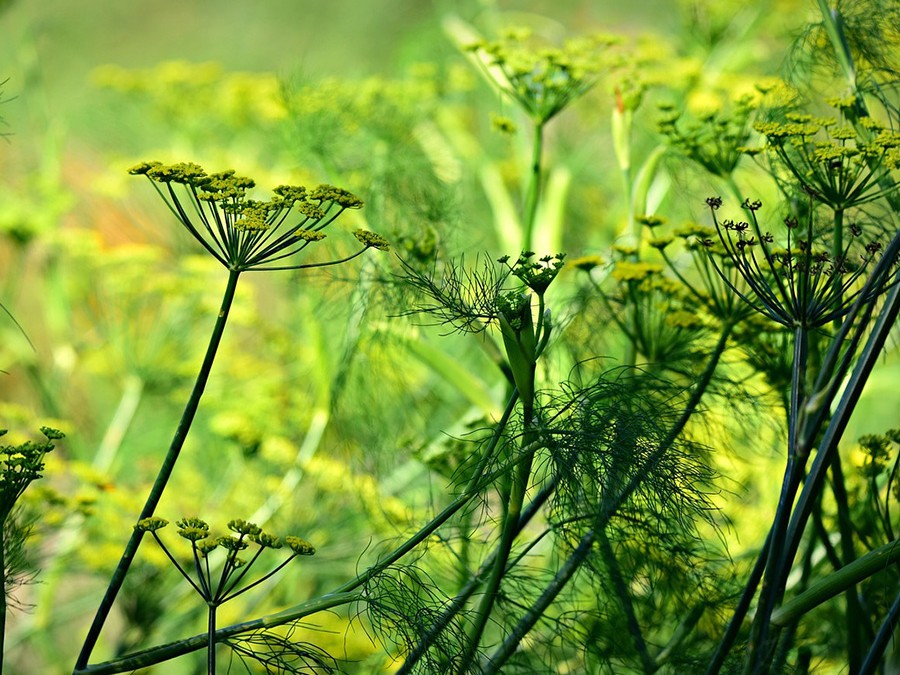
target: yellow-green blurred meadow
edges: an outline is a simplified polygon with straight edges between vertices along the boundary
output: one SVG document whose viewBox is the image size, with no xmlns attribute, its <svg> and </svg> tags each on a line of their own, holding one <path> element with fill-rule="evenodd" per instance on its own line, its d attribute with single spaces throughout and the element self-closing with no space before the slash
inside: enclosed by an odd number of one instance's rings
<svg viewBox="0 0 900 675">
<path fill-rule="evenodd" d="M 7 581 L 4 665 L 7 673 L 208 673 L 208 601 L 177 570 L 228 569 L 223 547 L 195 559 L 185 517 L 205 520 L 214 537 L 244 537 L 228 522 L 243 519 L 278 537 L 297 536 L 316 548 L 314 556 L 289 545 L 254 556 L 254 533 L 235 590 L 302 551 L 274 576 L 216 607 L 219 673 L 492 673 L 894 672 L 898 652 L 887 639 L 897 618 L 898 422 L 896 302 L 898 9 L 891 3 L 782 1 L 639 0 L 628 4 L 578 1 L 416 0 L 135 3 L 5 0 L 0 5 L 0 415 L 4 496 L 16 471 L 19 449 L 45 426 L 64 432 L 3 526 Z M 143 539 L 100 629 L 95 617 L 166 455 L 181 450 L 153 512 L 172 525 Z M 213 256 L 217 241 L 274 241 L 291 255 L 245 266 Z M 228 312 L 219 307 L 231 279 L 238 285 Z M 760 590 L 752 581 L 755 561 L 767 564 Z M 309 187 L 292 202 L 278 185 Z M 748 608 L 727 637 L 743 592 Z"/>
</svg>

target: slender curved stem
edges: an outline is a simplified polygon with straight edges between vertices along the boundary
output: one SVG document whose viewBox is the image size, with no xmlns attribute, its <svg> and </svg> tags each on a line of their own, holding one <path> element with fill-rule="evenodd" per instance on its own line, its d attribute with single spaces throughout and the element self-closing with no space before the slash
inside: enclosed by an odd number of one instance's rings
<svg viewBox="0 0 900 675">
<path fill-rule="evenodd" d="M 378 574 L 402 558 L 431 536 L 437 529 L 471 501 L 518 401 L 518 392 L 514 390 L 488 444 L 477 468 L 462 494 L 452 502 L 430 521 L 402 544 L 362 573 L 321 597 L 301 603 L 278 613 L 218 629 L 215 634 L 218 641 L 243 633 L 284 624 L 327 609 L 352 603 L 362 599 L 362 595 L 358 590 Z M 204 634 L 155 647 L 121 658 L 95 665 L 77 666 L 73 675 L 111 675 L 157 664 L 203 648 L 208 644 L 208 635 Z"/>
<path fill-rule="evenodd" d="M 835 500 L 842 558 L 842 567 L 851 564 L 857 557 L 853 541 L 854 535 L 848 494 L 844 482 L 840 455 L 834 452 L 831 464 L 832 490 Z M 858 672 L 864 655 L 864 635 L 867 631 L 871 637 L 873 631 L 867 615 L 862 606 L 856 586 L 848 587 L 845 594 L 846 606 L 846 618 L 848 651 L 847 655 L 850 672 Z"/>
<path fill-rule="evenodd" d="M 811 610 L 843 592 L 847 589 L 878 573 L 886 570 L 900 561 L 900 540 L 894 540 L 858 558 L 854 562 L 839 569 L 812 584 L 807 590 L 786 602 L 773 613 L 771 620 L 774 625 L 781 627 L 790 625 Z"/>
<path fill-rule="evenodd" d="M 841 437 L 869 376 L 900 311 L 900 286 L 894 286 L 890 291 L 851 375 L 818 446 L 816 455 L 785 530 L 780 564 L 782 594 L 784 580 L 797 550 L 807 522 L 822 488 L 824 478 Z M 826 357 L 815 387 L 815 404 L 807 402 L 802 435 L 798 439 L 800 452 L 805 453 L 820 430 L 832 402 L 839 392 L 841 382 L 848 371 L 858 344 L 868 325 L 873 309 L 872 301 L 864 302 L 861 295 L 842 325 Z M 866 288 L 875 289 L 882 288 L 890 273 L 888 266 L 900 247 L 900 233 L 893 239 L 866 284 Z M 757 668 L 764 668 L 764 659 L 757 658 Z M 839 348 L 846 343 L 843 355 L 838 357 Z"/>
<path fill-rule="evenodd" d="M 76 669 L 73 675 L 113 675 L 149 667 L 201 649 L 207 646 L 209 642 L 208 632 L 163 645 L 157 646 L 113 660 Z M 284 624 L 294 620 L 336 607 L 362 600 L 360 593 L 331 593 L 285 611 L 217 629 L 215 633 L 216 642 L 222 642 L 228 638 L 244 633 L 260 630 Z"/>
<path fill-rule="evenodd" d="M 230 270 L 219 313 L 211 335 L 205 356 L 173 439 L 138 519 L 148 518 L 153 515 L 166 487 L 187 436 L 200 402 L 226 325 L 229 312 L 234 298 L 240 271 Z M 144 534 L 142 530 L 134 529 L 99 606 L 76 663 L 75 671 L 83 670 L 87 665 L 118 593 L 137 552 Z"/>
<path fill-rule="evenodd" d="M 496 651 L 492 654 L 489 661 L 481 671 L 486 675 L 499 672 L 508 659 L 514 653 L 521 641 L 530 631 L 557 596 L 571 579 L 589 554 L 595 540 L 595 533 L 592 529 L 581 540 L 573 553 L 569 557 L 539 597 L 529 609 Z"/>
</svg>

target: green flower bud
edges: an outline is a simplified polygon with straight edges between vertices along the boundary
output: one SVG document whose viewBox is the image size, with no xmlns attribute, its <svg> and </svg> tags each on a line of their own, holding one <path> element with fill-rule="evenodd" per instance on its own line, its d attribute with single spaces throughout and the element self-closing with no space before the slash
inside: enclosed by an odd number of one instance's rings
<svg viewBox="0 0 900 675">
<path fill-rule="evenodd" d="M 165 519 L 153 516 L 148 518 L 140 519 L 136 524 L 134 529 L 147 532 L 154 532 L 167 526 L 170 522 Z"/>
<path fill-rule="evenodd" d="M 241 535 L 245 535 L 254 536 L 262 533 L 262 529 L 258 526 L 254 524 L 241 519 L 236 519 L 230 521 L 227 525 L 228 529 Z"/>
<path fill-rule="evenodd" d="M 367 247 L 385 251 L 389 250 L 390 248 L 388 241 L 376 233 L 360 229 L 353 233 L 356 238 Z"/>
<path fill-rule="evenodd" d="M 284 542 L 288 545 L 295 554 L 305 556 L 310 556 L 315 554 L 315 548 L 307 541 L 301 538 L 294 536 L 288 536 L 284 538 Z"/>
</svg>

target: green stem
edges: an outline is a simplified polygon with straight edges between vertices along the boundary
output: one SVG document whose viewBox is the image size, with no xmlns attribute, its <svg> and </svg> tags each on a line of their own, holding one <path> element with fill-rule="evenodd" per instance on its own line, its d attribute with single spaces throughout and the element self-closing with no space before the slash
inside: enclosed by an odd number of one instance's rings
<svg viewBox="0 0 900 675">
<path fill-rule="evenodd" d="M 849 49 L 841 26 L 840 16 L 837 10 L 832 11 L 828 6 L 827 0 L 818 0 L 818 5 L 823 18 L 823 25 L 832 44 L 835 56 L 843 71 L 848 83 L 856 94 L 857 82 L 856 72 Z"/>
<path fill-rule="evenodd" d="M 442 525 L 469 502 L 491 455 L 518 401 L 518 396 L 515 391 L 510 399 L 480 466 L 470 481 L 465 492 L 403 544 L 357 577 L 331 592 L 318 598 L 296 605 L 283 611 L 238 624 L 234 624 L 217 630 L 215 635 L 217 642 L 222 642 L 228 638 L 240 634 L 283 625 L 325 610 L 363 600 L 363 595 L 357 590 L 379 573 L 403 557 L 428 538 Z M 77 667 L 72 675 L 113 675 L 155 665 L 206 647 L 209 639 L 207 632 L 193 637 L 141 651 L 122 658 L 90 666 Z"/>
<path fill-rule="evenodd" d="M 18 244 L 13 247 L 12 260 L 8 263 L 4 273 L 2 296 L 12 307 L 16 307 L 19 291 L 19 285 L 24 276 L 24 268 L 27 252 L 27 245 Z M 37 354 L 37 349 L 25 330 L 12 313 L 1 301 L 0 309 L 15 326 L 26 341 L 33 352 Z"/>
<path fill-rule="evenodd" d="M 588 556 L 593 546 L 596 534 L 591 529 L 580 541 L 576 548 L 559 570 L 554 578 L 503 642 L 492 655 L 482 672 L 486 675 L 491 675 L 498 672 L 517 649 L 521 641 L 530 631 L 557 596 L 565 587 Z"/>
<path fill-rule="evenodd" d="M 843 227 L 844 213 L 843 209 L 835 209 L 834 214 L 832 233 L 832 258 L 836 263 L 840 260 L 843 253 Z M 833 301 L 835 306 L 842 305 L 841 298 L 842 274 L 834 274 L 832 278 L 832 284 L 835 294 Z M 836 318 L 834 322 L 835 331 L 840 327 L 841 319 Z"/>
<path fill-rule="evenodd" d="M 870 117 L 865 98 L 865 92 L 859 88 L 857 73 L 852 54 L 843 27 L 843 21 L 838 8 L 833 9 L 829 8 L 827 0 L 817 0 L 818 6 L 823 19 L 822 24 L 831 43 L 835 57 L 843 72 L 850 90 L 856 99 L 855 105 L 849 116 L 855 128 L 865 137 L 868 132 L 859 124 L 860 118 Z M 889 172 L 878 176 L 877 182 L 884 192 L 884 197 L 896 212 L 900 208 L 900 198 L 894 190 L 894 184 Z M 873 159 L 868 159 L 867 163 L 872 166 Z"/>
<path fill-rule="evenodd" d="M 201 649 L 209 645 L 209 634 L 205 632 L 195 636 L 164 645 L 154 647 L 114 660 L 75 669 L 73 675 L 114 675 L 118 673 L 129 672 L 159 664 Z M 298 619 L 364 599 L 361 593 L 332 593 L 275 614 L 268 615 L 249 621 L 215 630 L 215 640 L 220 643 L 236 635 L 282 625 Z"/>
<path fill-rule="evenodd" d="M 173 439 L 138 519 L 148 518 L 153 515 L 166 487 L 187 436 L 200 402 L 226 325 L 229 311 L 233 302 L 240 272 L 230 269 L 228 280 L 217 319 L 213 329 L 204 359 Z M 85 669 L 98 640 L 103 627 L 138 549 L 144 534 L 142 530 L 134 529 L 111 579 L 85 640 L 76 664 L 76 671 Z"/>
<path fill-rule="evenodd" d="M 670 660 L 672 656 L 681 652 L 681 647 L 684 641 L 699 622 L 707 608 L 704 603 L 700 603 L 690 610 L 686 617 L 679 623 L 669 641 L 659 652 L 654 660 L 657 668 L 661 667 Z"/>
<path fill-rule="evenodd" d="M 787 626 L 796 621 L 811 610 L 875 574 L 885 570 L 900 561 L 900 538 L 868 553 L 811 585 L 806 591 L 786 602 L 771 614 L 771 624 L 781 627 Z"/>
<path fill-rule="evenodd" d="M 526 195 L 524 228 L 522 246 L 524 250 L 532 250 L 537 214 L 541 191 L 543 142 L 543 122 L 536 122 L 534 126 L 534 130 L 532 147 L 531 172 Z"/>
<path fill-rule="evenodd" d="M 525 455 L 515 467 L 515 472 L 504 513 L 501 535 L 496 557 L 481 600 L 476 610 L 474 623 L 469 634 L 465 650 L 460 661 L 458 675 L 464 675 L 473 659 L 494 606 L 506 568 L 513 543 L 519 531 L 519 524 L 537 444 L 536 432 L 530 428 L 533 411 L 533 399 L 523 401 L 523 413 L 527 430 L 523 436 L 522 447 Z M 531 363 L 531 385 L 529 390 L 533 392 L 533 386 L 535 370 Z"/>
<path fill-rule="evenodd" d="M 770 667 L 771 672 L 779 673 L 787 671 L 787 658 L 796 638 L 799 622 L 795 621 L 791 623 L 781 631 L 776 649 Z M 797 586 L 800 593 L 808 588 L 808 583 L 813 570 L 813 557 L 816 551 L 818 542 L 816 537 L 812 535 L 809 539 L 802 562 L 800 579 Z"/>
<path fill-rule="evenodd" d="M 822 547 L 824 557 L 835 570 L 840 569 L 844 565 L 830 541 L 830 533 L 826 527 L 822 517 L 821 492 L 819 501 L 818 499 L 812 514 L 812 529 L 815 536 Z"/>
<path fill-rule="evenodd" d="M 80 543 L 85 522 L 85 515 L 78 513 L 70 513 L 59 528 L 59 536 L 43 572 L 34 614 L 30 616 L 28 631 L 46 631 L 52 617 L 57 609 L 54 600 L 70 564 L 67 558 Z M 108 473 L 131 426 L 142 398 L 144 383 L 140 376 L 130 373 L 124 379 L 123 390 L 117 407 L 108 425 L 91 465 L 93 469 L 101 473 Z"/>
<path fill-rule="evenodd" d="M 467 510 L 462 513 L 460 519 L 460 531 L 463 533 L 458 554 L 458 560 L 457 565 L 459 592 L 465 588 L 467 583 L 471 562 L 471 538 L 469 533 L 472 531 L 473 519 L 472 511 Z"/>
<path fill-rule="evenodd" d="M 900 593 L 898 593 L 870 647 L 869 651 L 859 671 L 859 675 L 871 675 L 876 672 L 884 654 L 896 630 L 900 613 Z M 896 667 L 898 655 L 895 647 L 894 654 L 891 660 L 893 664 L 885 664 L 886 668 Z"/>
<path fill-rule="evenodd" d="M 133 421 L 142 397 L 144 388 L 144 381 L 140 376 L 130 372 L 124 380 L 122 393 L 118 405 L 109 423 L 93 460 L 92 468 L 102 473 L 108 472 Z"/>
<path fill-rule="evenodd" d="M 208 605 L 207 647 L 207 667 L 208 675 L 216 675 L 216 617 L 217 605 L 211 602 Z"/>
<path fill-rule="evenodd" d="M 839 453 L 834 453 L 831 464 L 832 482 L 832 490 L 835 500 L 840 537 L 840 543 L 843 567 L 850 564 L 857 558 L 853 540 L 853 529 L 848 496 L 844 481 Z M 868 619 L 862 607 L 856 587 L 852 586 L 845 592 L 848 653 L 849 672 L 857 672 L 863 659 L 863 648 L 864 632 L 868 623 Z"/>
<path fill-rule="evenodd" d="M 367 570 L 334 590 L 333 593 L 347 593 L 364 585 L 378 574 L 402 558 L 429 537 L 458 511 L 470 502 L 478 489 L 484 474 L 518 401 L 518 392 L 514 390 L 486 448 L 473 475 L 469 480 L 463 493 L 434 518 L 394 551 Z"/>
<path fill-rule="evenodd" d="M 658 448 L 629 482 L 606 504 L 602 504 L 595 526 L 583 536 L 576 548 L 541 595 L 510 632 L 504 641 L 491 656 L 483 672 L 487 674 L 498 672 L 515 651 L 522 640 L 530 631 L 588 557 L 593 547 L 598 531 L 604 529 L 629 497 L 635 492 L 647 476 L 653 472 L 661 459 L 680 435 L 695 412 L 714 375 L 721 357 L 726 348 L 728 339 L 734 327 L 732 323 L 725 323 L 718 341 L 681 415 Z"/>
<path fill-rule="evenodd" d="M 514 391 L 511 395 L 503 414 L 497 424 L 493 435 L 477 468 L 462 494 L 403 544 L 361 574 L 321 598 L 305 602 L 278 613 L 218 630 L 216 636 L 219 641 L 231 636 L 267 627 L 282 625 L 323 610 L 357 601 L 361 598 L 357 590 L 381 572 L 402 558 L 427 539 L 441 526 L 472 499 L 518 400 L 518 392 Z M 202 648 L 208 644 L 207 634 L 143 651 L 124 658 L 93 666 L 76 666 L 75 675 L 110 675 L 156 664 Z"/>
<path fill-rule="evenodd" d="M 6 589 L 7 582 L 5 554 L 7 530 L 5 520 L 0 522 L 0 675 L 2 675 L 4 659 L 6 616 L 7 612 Z"/>
<path fill-rule="evenodd" d="M 862 391 L 900 312 L 900 284 L 892 288 L 880 311 L 874 327 L 846 385 L 839 402 L 818 445 L 817 453 L 798 499 L 787 530 L 782 561 L 793 560 L 808 519 L 821 492 L 825 474 Z M 873 307 L 872 301 L 864 303 L 859 299 L 838 332 L 827 355 L 815 389 L 823 398 L 811 409 L 807 406 L 806 414 L 811 418 L 806 424 L 801 444 L 805 448 L 810 447 L 824 421 L 825 413 L 838 393 L 858 344 L 869 323 Z M 865 289 L 882 288 L 890 273 L 889 265 L 900 248 L 900 236 L 896 234 L 866 284 Z M 789 569 L 789 565 L 783 561 L 780 566 L 784 575 Z M 844 344 L 843 356 L 839 359 L 837 353 Z"/>
<path fill-rule="evenodd" d="M 604 528 L 598 531 L 600 553 L 609 572 L 615 592 L 625 613 L 628 627 L 645 673 L 652 674 L 657 670 L 657 665 L 649 652 L 639 624 L 624 576 L 608 537 Z"/>
<path fill-rule="evenodd" d="M 237 591 L 233 591 L 240 579 L 233 581 L 229 586 L 226 592 L 222 593 L 218 604 L 223 604 L 249 591 L 265 582 L 274 576 L 290 563 L 296 557 L 296 553 L 280 563 L 266 574 L 250 583 Z M 263 549 L 261 548 L 250 562 L 245 565 L 243 569 L 248 569 L 262 553 Z"/>
<path fill-rule="evenodd" d="M 724 635 L 718 645 L 709 665 L 705 671 L 706 675 L 718 675 L 739 633 L 763 575 L 770 547 L 771 537 L 770 531 L 759 553 L 755 564 L 745 585 L 744 590 Z"/>
<path fill-rule="evenodd" d="M 844 387 L 841 398 L 818 446 L 817 452 L 797 503 L 787 534 L 786 557 L 793 557 L 821 489 L 828 466 L 860 397 L 864 386 L 900 313 L 900 285 L 896 285 L 890 292 L 851 376 Z M 864 316 L 849 341 L 854 342 L 858 340 L 867 327 L 868 321 Z M 837 339 L 843 342 L 846 336 L 842 334 L 850 329 L 846 321 Z M 846 371 L 842 365 L 837 373 L 839 382 L 843 382 Z M 885 255 L 896 255 L 896 250 L 892 245 Z M 831 407 L 831 397 L 822 404 Z M 900 235 L 896 235 L 895 241 L 900 245 Z M 818 430 L 815 424 L 811 436 Z M 832 393 L 837 394 L 837 386 Z"/>
<path fill-rule="evenodd" d="M 788 423 L 788 456 L 779 499 L 769 537 L 770 545 L 758 608 L 754 619 L 751 642 L 745 667 L 745 673 L 761 673 L 763 665 L 771 651 L 771 642 L 769 634 L 771 614 L 783 595 L 785 582 L 792 558 L 785 559 L 785 537 L 794 503 L 805 468 L 805 456 L 801 457 L 798 452 L 798 443 L 804 394 L 804 385 L 806 376 L 809 340 L 808 330 L 801 326 L 795 329 L 789 418 Z"/>
<path fill-rule="evenodd" d="M 744 197 L 740 188 L 731 173 L 725 179 L 726 184 L 729 190 L 736 201 L 740 206 L 744 201 Z"/>
<path fill-rule="evenodd" d="M 397 671 L 396 675 L 409 675 L 414 667 L 427 652 L 438 636 L 443 632 L 453 619 L 465 606 L 468 600 L 481 585 L 484 577 L 494 566 L 494 562 L 499 554 L 499 545 L 469 579 L 438 618 L 433 623 L 426 634 L 421 637 L 418 643 L 406 658 L 401 668 Z M 531 521 L 546 501 L 554 493 L 558 481 L 554 479 L 539 492 L 528 506 L 524 509 L 518 525 L 518 531 L 522 530 L 527 523 Z M 517 561 L 513 561 L 506 569 L 510 569 Z"/>
</svg>

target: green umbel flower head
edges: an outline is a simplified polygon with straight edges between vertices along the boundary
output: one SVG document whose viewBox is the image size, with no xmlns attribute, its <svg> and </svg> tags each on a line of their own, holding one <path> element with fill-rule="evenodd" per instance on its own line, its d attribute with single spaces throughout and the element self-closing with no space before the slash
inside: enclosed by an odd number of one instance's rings
<svg viewBox="0 0 900 675">
<path fill-rule="evenodd" d="M 746 285 L 745 289 L 739 289 L 731 284 L 732 290 L 757 312 L 788 328 L 819 328 L 845 316 L 860 297 L 869 302 L 896 282 L 900 271 L 895 263 L 890 265 L 881 284 L 870 287 L 865 284 L 868 272 L 882 259 L 882 244 L 875 239 L 868 239 L 860 225 L 851 224 L 842 250 L 837 254 L 833 254 L 830 233 L 820 231 L 815 222 L 815 211 L 810 203 L 809 214 L 803 223 L 792 217 L 785 218 L 780 236 L 763 230 L 757 215 L 762 205 L 759 201 L 745 200 L 741 207 L 749 214 L 749 221 L 737 221 L 718 218 L 716 213 L 722 204 L 721 198 L 709 198 L 707 202 L 717 229 L 718 240 L 735 269 Z M 725 272 L 719 269 L 720 276 L 725 279 Z"/>
<path fill-rule="evenodd" d="M 42 477 L 44 455 L 55 447 L 52 441 L 62 439 L 65 435 L 58 430 L 47 427 L 41 427 L 41 431 L 46 438 L 44 442 L 27 441 L 18 445 L 0 445 L 0 523 L 6 520 L 19 498 L 33 481 Z M 0 437 L 7 433 L 7 429 L 0 429 Z"/>
<path fill-rule="evenodd" d="M 313 556 L 316 549 L 307 541 L 295 536 L 279 537 L 265 532 L 256 524 L 240 519 L 230 520 L 227 525 L 232 534 L 221 536 L 211 536 L 209 525 L 201 519 L 191 517 L 179 519 L 176 523 L 179 535 L 190 542 L 192 563 L 184 566 L 158 534 L 169 522 L 159 517 L 141 518 L 135 528 L 150 533 L 182 576 L 207 603 L 211 607 L 216 607 L 257 586 L 278 573 L 292 560 L 300 556 Z M 277 550 L 286 546 L 290 551 L 289 555 L 266 571 L 254 577 L 248 575 L 251 569 L 257 569 L 261 557 L 266 549 Z M 216 554 L 221 562 L 221 570 L 214 571 L 207 559 Z M 250 556 L 240 557 L 241 553 L 249 550 Z"/>
<path fill-rule="evenodd" d="M 249 199 L 246 192 L 255 186 L 253 179 L 236 175 L 233 170 L 210 174 L 197 164 L 183 163 L 165 165 L 159 162 L 144 162 L 131 168 L 128 173 L 147 176 L 175 216 L 197 241 L 224 266 L 233 271 L 268 269 L 296 269 L 344 262 L 371 248 L 387 250 L 389 244 L 373 232 L 357 238 L 364 247 L 349 257 L 325 263 L 286 263 L 288 259 L 326 236 L 321 232 L 348 209 L 362 208 L 362 200 L 343 189 L 323 184 L 311 190 L 301 186 L 277 186 L 268 202 Z"/>
<path fill-rule="evenodd" d="M 561 47 L 539 47 L 534 44 L 528 29 L 507 29 L 500 40 L 492 41 L 480 40 L 467 45 L 467 50 L 475 54 L 486 75 L 496 86 L 507 94 L 538 124 L 544 124 L 593 87 L 599 76 L 611 63 L 606 50 L 615 40 L 602 36 L 570 39 Z"/>
<path fill-rule="evenodd" d="M 776 164 L 782 165 L 819 201 L 834 209 L 844 210 L 867 203 L 897 190 L 900 165 L 900 133 L 884 127 L 872 118 L 865 118 L 855 127 L 843 124 L 843 118 L 816 117 L 801 113 L 789 113 L 784 121 L 767 121 L 755 123 L 754 128 L 767 139 L 766 149 Z M 844 100 L 838 99 L 831 102 L 842 111 Z"/>
</svg>

